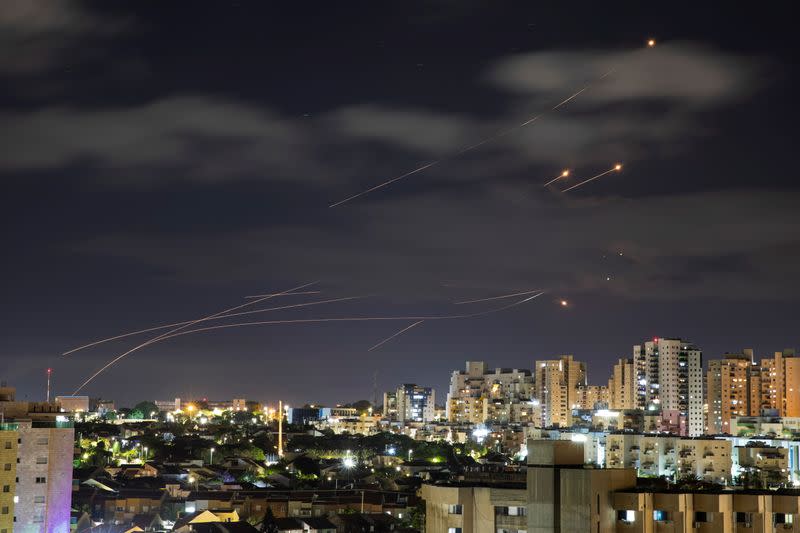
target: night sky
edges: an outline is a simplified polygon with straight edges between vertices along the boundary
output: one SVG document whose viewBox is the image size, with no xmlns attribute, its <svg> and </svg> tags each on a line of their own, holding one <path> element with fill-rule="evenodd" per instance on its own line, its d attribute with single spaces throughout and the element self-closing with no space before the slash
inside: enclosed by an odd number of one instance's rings
<svg viewBox="0 0 800 533">
<path fill-rule="evenodd" d="M 654 336 L 680 336 L 698 343 L 707 359 L 750 346 L 760 355 L 799 344 L 800 188 L 796 168 L 797 77 L 792 65 L 794 29 L 788 8 L 669 2 L 528 2 L 477 1 L 385 2 L 54 2 L 47 0 L 5 0 L 0 7 L 0 171 L 3 243 L 0 331 L 0 376 L 29 399 L 44 397 L 44 370 L 53 366 L 55 393 L 68 395 L 90 374 L 126 349 L 151 338 L 146 334 L 60 358 L 67 348 L 121 332 L 202 317 L 244 303 L 243 296 L 280 291 L 317 280 L 320 294 L 277 298 L 262 307 L 346 296 L 368 296 L 361 300 L 255 315 L 259 319 L 453 314 L 491 309 L 516 299 L 454 306 L 453 302 L 542 288 L 548 293 L 515 308 L 478 318 L 425 322 L 371 353 L 366 350 L 410 321 L 247 327 L 181 336 L 133 353 L 83 390 L 127 405 L 140 400 L 184 397 L 330 403 L 372 398 L 375 371 L 380 392 L 407 381 L 435 387 L 442 402 L 450 372 L 469 359 L 506 367 L 530 368 L 536 359 L 567 353 L 588 362 L 590 383 L 606 383 L 613 360 L 630 355 L 632 345 Z M 337 208 L 328 205 L 525 121 L 589 84 L 593 85 L 568 104 L 521 129 Z M 619 163 L 625 168 L 568 193 L 541 185 L 567 167 L 574 175 L 563 188 Z"/>
</svg>

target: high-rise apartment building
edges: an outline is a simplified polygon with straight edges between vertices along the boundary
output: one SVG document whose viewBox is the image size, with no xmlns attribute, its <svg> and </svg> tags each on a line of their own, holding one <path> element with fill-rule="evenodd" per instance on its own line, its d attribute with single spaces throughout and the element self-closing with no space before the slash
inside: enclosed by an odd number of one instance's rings
<svg viewBox="0 0 800 533">
<path fill-rule="evenodd" d="M 435 416 L 435 391 L 429 387 L 422 387 L 415 384 L 402 384 L 395 393 L 397 418 L 398 422 L 429 422 L 434 420 Z"/>
<path fill-rule="evenodd" d="M 636 404 L 637 408 L 661 412 L 664 419 L 676 421 L 681 435 L 697 436 L 703 434 L 705 425 L 704 406 L 702 352 L 687 341 L 681 339 L 655 338 L 633 348 L 633 359 L 637 377 Z"/>
<path fill-rule="evenodd" d="M 485 362 L 467 362 L 465 371 L 454 371 L 451 378 L 446 407 L 447 420 L 453 422 L 480 424 L 488 421 L 499 422 L 527 422 L 532 420 L 532 405 L 533 379 L 529 370 L 498 368 L 490 371 Z"/>
<path fill-rule="evenodd" d="M 787 349 L 780 352 L 775 352 L 773 358 L 765 358 L 761 360 L 759 376 L 760 393 L 759 408 L 774 411 L 780 417 L 800 417 L 800 357 L 791 349 Z"/>
<path fill-rule="evenodd" d="M 72 466 L 74 443 L 74 431 L 70 422 L 62 421 L 57 418 L 58 406 L 54 404 L 15 401 L 13 388 L 3 387 L 0 391 L 0 412 L 4 421 L 0 424 L 0 533 L 68 533 L 70 529 Z"/>
<path fill-rule="evenodd" d="M 572 355 L 564 355 L 557 359 L 535 361 L 535 398 L 541 407 L 542 418 L 541 423 L 544 427 L 558 426 L 563 427 L 569 427 L 572 423 L 572 409 L 579 404 L 580 389 L 587 386 L 586 363 L 574 361 Z"/>
<path fill-rule="evenodd" d="M 707 418 L 707 433 L 731 433 L 732 419 L 736 417 L 755 416 L 767 416 L 796 417 L 800 416 L 800 359 L 789 349 L 775 353 L 772 358 L 762 358 L 759 364 L 755 362 L 752 349 L 745 349 L 742 354 L 726 354 L 723 359 L 710 361 L 706 378 Z"/>
<path fill-rule="evenodd" d="M 619 359 L 617 363 L 614 365 L 608 385 L 609 405 L 611 409 L 622 410 L 635 409 L 637 406 L 636 400 L 637 382 L 637 378 L 633 359 Z"/>
<path fill-rule="evenodd" d="M 754 367 L 752 359 L 752 351 L 748 350 L 741 354 L 725 354 L 723 359 L 709 361 L 706 379 L 706 394 L 707 412 L 706 433 L 713 434 L 730 434 L 732 417 L 741 416 L 755 416 L 759 415 L 757 404 L 751 402 L 752 395 L 750 385 Z"/>
</svg>

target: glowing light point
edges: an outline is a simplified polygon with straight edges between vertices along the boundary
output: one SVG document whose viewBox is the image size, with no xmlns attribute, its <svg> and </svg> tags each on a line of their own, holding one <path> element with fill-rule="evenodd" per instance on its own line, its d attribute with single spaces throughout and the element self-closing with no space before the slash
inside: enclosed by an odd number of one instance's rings
<svg viewBox="0 0 800 533">
<path fill-rule="evenodd" d="M 561 306 L 564 307 L 568 306 L 568 301 L 566 300 L 561 300 L 560 303 Z"/>
<path fill-rule="evenodd" d="M 651 48 L 655 46 L 656 45 L 656 41 L 653 39 L 649 39 L 647 42 L 647 46 Z"/>
<path fill-rule="evenodd" d="M 622 169 L 622 164 L 617 163 L 614 167 L 614 170 L 619 171 Z"/>
<path fill-rule="evenodd" d="M 570 173 L 569 169 L 565 169 L 562 173 L 561 176 L 564 177 L 568 177 Z"/>
</svg>

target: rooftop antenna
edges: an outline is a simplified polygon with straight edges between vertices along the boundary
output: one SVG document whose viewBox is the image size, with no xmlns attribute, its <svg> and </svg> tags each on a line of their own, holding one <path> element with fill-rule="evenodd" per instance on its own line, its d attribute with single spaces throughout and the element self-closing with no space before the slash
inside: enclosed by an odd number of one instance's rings
<svg viewBox="0 0 800 533">
<path fill-rule="evenodd" d="M 52 368 L 48 368 L 47 371 L 47 381 L 46 398 L 46 402 L 50 404 L 51 390 L 51 380 Z"/>
</svg>

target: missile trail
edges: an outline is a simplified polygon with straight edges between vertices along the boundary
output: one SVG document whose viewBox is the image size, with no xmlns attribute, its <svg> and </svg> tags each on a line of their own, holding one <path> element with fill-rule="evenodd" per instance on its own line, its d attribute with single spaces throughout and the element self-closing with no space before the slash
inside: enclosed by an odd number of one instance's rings
<svg viewBox="0 0 800 533">
<path fill-rule="evenodd" d="M 322 291 L 302 291 L 300 292 L 294 292 L 287 294 L 287 296 L 302 295 L 318 294 Z M 251 299 L 264 297 L 269 296 L 283 296 L 280 294 L 268 294 L 250 295 L 243 297 L 246 299 Z"/>
<path fill-rule="evenodd" d="M 569 177 L 570 173 L 569 169 L 564 169 L 561 173 L 544 184 L 543 187 L 547 187 L 558 180 L 564 178 Z"/>
<path fill-rule="evenodd" d="M 394 338 L 402 334 L 418 325 L 422 324 L 425 320 L 420 320 L 415 322 L 408 326 L 398 331 L 386 338 L 369 348 L 367 351 L 373 351 Z"/>
<path fill-rule="evenodd" d="M 568 188 L 561 191 L 563 193 L 570 191 L 608 174 L 614 172 L 618 172 L 622 170 L 622 165 L 616 164 L 615 166 L 605 171 L 594 176 L 584 180 Z"/>
<path fill-rule="evenodd" d="M 363 296 L 354 296 L 352 297 L 347 297 L 323 300 L 294 304 L 276 307 L 236 313 L 230 313 L 213 318 L 215 319 L 221 319 L 252 314 L 304 307 L 324 304 L 345 301 L 354 299 L 363 298 Z M 72 349 L 62 353 L 62 357 L 78 351 L 112 341 L 143 333 L 189 324 L 193 321 L 184 321 L 176 323 L 162 325 L 149 328 L 126 333 L 92 342 Z M 194 322 L 199 322 L 213 319 L 210 318 Z M 272 295 L 262 295 L 259 297 L 263 298 Z M 307 291 L 311 293 L 317 293 L 320 291 Z M 291 294 L 304 294 L 296 292 Z"/>
<path fill-rule="evenodd" d="M 179 336 L 206 331 L 239 327 L 262 325 L 297 324 L 340 322 L 380 321 L 416 321 L 462 319 L 479 317 L 495 313 L 521 305 L 542 295 L 544 290 L 533 295 L 513 303 L 497 308 L 475 313 L 459 315 L 415 316 L 385 317 L 349 317 L 327 318 L 295 319 L 260 321 L 217 325 L 185 330 L 183 329 L 202 320 L 200 319 L 153 338 L 121 354 L 110 361 L 84 381 L 73 393 L 74 396 L 98 376 L 119 361 L 138 350 L 161 341 Z M 217 315 L 237 309 L 250 304 L 243 305 L 215 314 Z M 310 283 L 296 288 L 303 288 L 312 284 Z"/>
<path fill-rule="evenodd" d="M 371 188 L 351 196 L 328 206 L 330 208 L 336 207 L 343 204 L 374 191 L 389 185 L 394 182 L 424 170 L 441 162 L 444 159 L 442 159 L 432 162 L 399 176 L 382 183 Z"/>
<path fill-rule="evenodd" d="M 535 122 L 547 114 L 557 110 L 571 101 L 590 88 L 596 83 L 604 79 L 614 71 L 614 69 L 610 69 L 600 77 L 588 83 L 583 87 L 555 105 L 544 111 L 519 124 L 485 138 L 477 143 L 464 147 L 453 153 L 414 169 L 408 172 L 334 203 L 327 207 L 333 208 L 370 193 L 385 187 L 395 182 L 417 173 L 445 161 L 452 159 L 486 144 L 503 137 Z"/>
<path fill-rule="evenodd" d="M 546 292 L 542 291 L 531 296 L 507 305 L 485 311 L 467 314 L 457 315 L 411 316 L 379 317 L 343 317 L 300 319 L 289 319 L 265 321 L 260 321 L 218 325 L 202 327 L 180 332 L 166 336 L 163 340 L 192 333 L 237 327 L 263 325 L 276 325 L 343 322 L 399 321 L 452 320 L 474 318 L 496 313 L 521 305 L 542 295 Z"/>
<path fill-rule="evenodd" d="M 319 282 L 311 282 L 285 291 L 251 301 L 196 320 L 180 326 L 167 332 L 153 338 L 131 349 L 112 360 L 92 375 L 79 386 L 72 395 L 75 395 L 94 379 L 112 365 L 126 356 L 150 344 L 157 342 L 190 326 L 202 321 L 218 317 L 225 314 L 275 297 L 284 295 L 296 290 L 303 289 Z"/>
<path fill-rule="evenodd" d="M 535 290 L 527 291 L 504 295 L 486 298 L 469 300 L 466 301 L 454 302 L 454 305 L 458 305 L 476 303 L 495 300 L 527 295 L 537 292 L 541 290 L 537 289 Z"/>
</svg>

